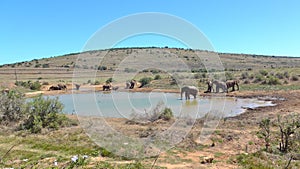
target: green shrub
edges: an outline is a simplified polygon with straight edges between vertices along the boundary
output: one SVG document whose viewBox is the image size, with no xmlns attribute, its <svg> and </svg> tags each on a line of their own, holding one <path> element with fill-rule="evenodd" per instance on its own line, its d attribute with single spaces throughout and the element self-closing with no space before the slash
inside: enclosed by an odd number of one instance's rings
<svg viewBox="0 0 300 169">
<path fill-rule="evenodd" d="M 262 82 L 262 84 L 273 85 L 277 85 L 281 84 L 281 83 L 278 78 L 277 78 L 273 76 L 270 76 Z"/>
<path fill-rule="evenodd" d="M 155 75 L 154 80 L 158 80 L 162 78 L 161 77 L 160 75 Z"/>
<path fill-rule="evenodd" d="M 7 93 L 1 93 L 0 96 L 0 122 L 15 122 L 21 120 L 24 116 L 23 105 L 25 101 L 23 96 L 20 92 L 14 91 L 10 91 Z"/>
<path fill-rule="evenodd" d="M 285 77 L 283 73 L 277 72 L 279 73 L 276 73 L 275 77 L 279 78 L 280 79 L 284 79 L 284 77 Z"/>
<path fill-rule="evenodd" d="M 257 74 L 259 75 L 256 75 L 254 82 L 255 83 L 263 81 L 265 79 L 261 74 Z"/>
<path fill-rule="evenodd" d="M 45 68 L 49 68 L 50 67 L 49 64 L 43 64 L 42 67 Z"/>
<path fill-rule="evenodd" d="M 50 97 L 45 98 L 41 96 L 37 96 L 39 97 L 34 98 L 26 104 L 26 113 L 28 118 L 24 120 L 23 127 L 28 130 L 29 130 L 33 133 L 37 133 L 41 132 L 42 128 L 57 129 L 61 126 L 63 126 L 63 122 L 67 119 L 66 118 L 62 113 L 63 105 L 58 100 L 58 98 L 52 99 L 48 98 Z"/>
<path fill-rule="evenodd" d="M 145 77 L 139 80 L 139 81 L 141 84 L 140 88 L 145 86 L 146 85 L 151 84 L 149 83 L 153 80 L 152 79 L 151 77 Z"/>
<path fill-rule="evenodd" d="M 100 85 L 100 81 L 96 80 L 94 83 L 94 85 Z"/>
<path fill-rule="evenodd" d="M 107 67 L 105 66 L 98 66 L 98 70 L 107 70 Z"/>
<path fill-rule="evenodd" d="M 291 77 L 292 82 L 293 81 L 298 81 L 299 80 L 298 76 L 294 75 Z"/>
<path fill-rule="evenodd" d="M 269 73 L 265 70 L 260 70 L 259 73 L 264 76 L 267 76 L 268 74 Z"/>
<path fill-rule="evenodd" d="M 229 72 L 226 72 L 225 74 L 226 80 L 232 80 L 233 78 L 233 74 Z"/>
<path fill-rule="evenodd" d="M 30 87 L 28 87 L 32 90 L 40 90 L 41 86 L 40 82 L 37 81 L 29 84 Z"/>
<path fill-rule="evenodd" d="M 30 81 L 25 82 L 23 81 L 19 81 L 15 82 L 16 87 L 17 86 L 21 86 L 32 90 L 40 90 L 41 86 L 40 82 L 38 81 L 33 82 L 29 80 Z"/>
<path fill-rule="evenodd" d="M 284 72 L 285 79 L 286 77 L 288 79 L 290 77 L 289 72 L 285 71 L 287 72 Z"/>
<path fill-rule="evenodd" d="M 159 117 L 159 119 L 167 120 L 167 121 L 173 118 L 174 117 L 173 114 L 172 110 L 169 108 L 165 108 L 162 113 Z"/>
<path fill-rule="evenodd" d="M 241 79 L 247 79 L 249 76 L 248 72 L 243 72 L 241 75 Z"/>
<path fill-rule="evenodd" d="M 110 78 L 106 80 L 106 83 L 110 83 L 113 82 L 113 78 Z"/>
</svg>

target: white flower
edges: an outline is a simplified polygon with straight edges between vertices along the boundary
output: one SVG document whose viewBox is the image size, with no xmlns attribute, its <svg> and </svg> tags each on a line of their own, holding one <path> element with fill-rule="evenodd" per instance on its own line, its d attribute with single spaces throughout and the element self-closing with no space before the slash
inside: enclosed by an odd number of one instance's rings
<svg viewBox="0 0 300 169">
<path fill-rule="evenodd" d="M 55 167 L 56 166 L 58 165 L 58 164 L 56 160 L 54 162 Z"/>
<path fill-rule="evenodd" d="M 88 155 L 83 155 L 83 159 L 89 158 L 88 157 Z"/>
<path fill-rule="evenodd" d="M 78 156 L 76 155 L 71 158 L 71 159 L 73 162 L 77 162 L 78 158 Z"/>
<path fill-rule="evenodd" d="M 27 162 L 29 160 L 27 159 L 23 159 L 24 162 Z"/>
</svg>

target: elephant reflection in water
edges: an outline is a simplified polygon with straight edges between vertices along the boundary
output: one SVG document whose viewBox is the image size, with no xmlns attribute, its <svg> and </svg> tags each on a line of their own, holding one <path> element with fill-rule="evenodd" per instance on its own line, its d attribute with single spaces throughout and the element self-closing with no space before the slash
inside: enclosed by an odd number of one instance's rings
<svg viewBox="0 0 300 169">
<path fill-rule="evenodd" d="M 181 88 L 181 100 L 182 98 L 183 93 L 185 93 L 185 97 L 187 101 L 188 100 L 190 99 L 190 95 L 193 95 L 195 100 L 197 96 L 199 89 L 198 91 L 197 87 L 193 86 L 185 86 Z"/>
</svg>

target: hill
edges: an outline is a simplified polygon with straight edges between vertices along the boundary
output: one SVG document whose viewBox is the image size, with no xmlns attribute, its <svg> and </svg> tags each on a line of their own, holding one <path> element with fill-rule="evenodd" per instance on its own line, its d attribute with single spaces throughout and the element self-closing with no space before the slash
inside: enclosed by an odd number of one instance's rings
<svg viewBox="0 0 300 169">
<path fill-rule="evenodd" d="M 164 59 L 164 62 L 175 57 L 180 59 L 191 68 L 194 73 L 201 72 L 205 72 L 205 67 L 203 64 L 204 59 L 209 60 L 210 55 L 219 55 L 221 61 L 224 67 L 224 70 L 234 72 L 239 72 L 266 69 L 289 69 L 287 70 L 299 76 L 300 61 L 300 57 L 268 56 L 261 55 L 241 54 L 219 53 L 198 50 L 171 48 L 119 48 L 115 49 L 101 50 L 78 53 L 73 53 L 55 57 L 39 59 L 10 64 L 0 65 L 0 75 L 1 73 L 0 81 L 3 82 L 19 80 L 35 80 L 58 81 L 58 80 L 71 81 L 73 77 L 73 71 L 76 67 L 78 70 L 90 72 L 90 71 L 97 70 L 96 77 L 102 79 L 109 77 L 112 73 L 118 69 L 118 67 L 127 56 L 138 56 L 148 54 L 147 58 L 152 59 Z M 132 66 L 128 64 L 124 71 L 130 71 Z M 176 69 L 176 65 L 170 63 L 170 67 L 174 67 L 174 71 L 181 71 Z"/>
</svg>

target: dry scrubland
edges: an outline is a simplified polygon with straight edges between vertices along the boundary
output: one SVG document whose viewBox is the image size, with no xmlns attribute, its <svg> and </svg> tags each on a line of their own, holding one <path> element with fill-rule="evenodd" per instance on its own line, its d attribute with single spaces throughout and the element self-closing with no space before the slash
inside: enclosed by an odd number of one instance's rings
<svg viewBox="0 0 300 169">
<path fill-rule="evenodd" d="M 30 92 L 38 90 L 47 90 L 50 85 L 65 84 L 71 89 L 74 69 L 84 75 L 95 71 L 95 77 L 91 75 L 83 78 L 75 78 L 76 83 L 80 83 L 84 87 L 99 87 L 108 80 L 126 57 L 152 56 L 152 59 L 167 61 L 179 57 L 191 70 L 181 70 L 180 66 L 170 63 L 168 71 L 174 73 L 175 78 L 196 84 L 200 90 L 200 95 L 205 96 L 210 95 L 202 93 L 206 88 L 206 80 L 210 78 L 222 78 L 222 74 L 228 79 L 238 79 L 240 83 L 240 91 L 227 93 L 231 97 L 264 97 L 271 100 L 278 105 L 274 107 L 259 108 L 252 110 L 248 110 L 243 114 L 237 117 L 222 119 L 211 138 L 205 143 L 200 144 L 197 139 L 203 126 L 203 119 L 198 120 L 189 134 L 180 144 L 157 157 L 141 159 L 129 159 L 120 157 L 93 143 L 76 122 L 76 117 L 68 116 L 71 121 L 65 127 L 55 130 L 46 128 L 35 134 L 27 130 L 15 130 L 17 123 L 0 123 L 0 167 L 27 168 L 152 168 L 202 168 L 300 168 L 300 134 L 299 130 L 300 124 L 299 114 L 300 86 L 300 58 L 266 56 L 238 54 L 219 54 L 225 73 L 216 69 L 209 69 L 209 74 L 202 63 L 211 56 L 217 53 L 180 49 L 158 48 L 129 48 L 127 49 L 113 49 L 106 51 L 94 51 L 29 61 L 1 66 L 0 71 L 1 89 L 12 88 L 22 92 Z M 163 131 L 171 125 L 175 119 L 160 119 L 146 124 L 130 123 L 125 119 L 107 119 L 108 122 L 118 130 L 133 137 L 142 138 L 151 136 L 158 131 Z M 132 77 L 138 81 L 146 77 L 150 79 L 143 88 L 133 90 L 142 91 L 156 89 L 162 89 L 166 91 L 179 91 L 173 76 L 156 69 L 146 69 L 137 71 L 140 73 Z M 133 61 L 122 67 L 121 72 L 129 75 L 135 70 Z M 123 88 L 125 85 L 114 78 L 112 84 Z M 75 163 L 70 159 L 76 154 L 79 158 Z M 284 146 L 286 138 L 289 141 L 285 150 Z M 126 75 L 122 80 L 130 80 Z M 16 80 L 23 83 L 15 85 Z M 102 61 L 97 60 L 105 55 Z M 219 61 L 213 61 L 209 64 L 214 64 Z M 145 65 L 148 59 L 144 59 Z M 197 56 L 204 58 L 200 60 Z"/>
</svg>

